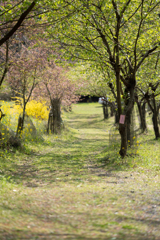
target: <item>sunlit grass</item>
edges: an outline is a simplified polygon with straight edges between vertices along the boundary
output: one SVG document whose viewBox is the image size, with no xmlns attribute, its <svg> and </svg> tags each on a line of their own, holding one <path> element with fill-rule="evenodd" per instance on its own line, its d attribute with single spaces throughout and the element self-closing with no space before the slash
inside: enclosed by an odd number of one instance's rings
<svg viewBox="0 0 160 240">
<path fill-rule="evenodd" d="M 4 240 L 13 239 L 88 239 L 127 240 L 158 239 L 160 235 L 159 228 L 159 177 L 160 141 L 154 140 L 154 135 L 151 129 L 145 134 L 136 136 L 134 147 L 129 149 L 127 157 L 122 161 L 119 155 L 119 137 L 114 141 L 110 141 L 109 135 L 114 126 L 114 118 L 103 121 L 102 108 L 98 103 L 92 103 L 90 104 L 80 104 L 74 105 L 71 112 L 63 112 L 64 128 L 61 135 L 45 135 L 45 128 L 46 122 L 33 119 L 34 124 L 44 140 L 31 141 L 29 136 L 24 143 L 24 147 L 20 150 L 8 149 L 0 159 L 0 182 L 1 186 L 0 191 L 1 200 L 0 207 L 0 235 Z"/>
</svg>

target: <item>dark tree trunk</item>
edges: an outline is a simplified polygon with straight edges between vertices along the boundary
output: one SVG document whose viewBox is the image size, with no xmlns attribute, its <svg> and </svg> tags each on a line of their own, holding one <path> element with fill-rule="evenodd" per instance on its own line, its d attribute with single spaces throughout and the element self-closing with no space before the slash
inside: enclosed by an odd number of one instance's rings
<svg viewBox="0 0 160 240">
<path fill-rule="evenodd" d="M 152 114 L 152 119 L 153 127 L 156 139 L 160 138 L 159 128 L 158 123 L 158 117 L 159 107 L 156 103 L 155 96 L 155 89 L 152 89 L 153 93 L 149 96 L 148 94 L 145 94 L 145 98 L 147 102 L 149 107 L 152 112 L 153 116 Z"/>
<path fill-rule="evenodd" d="M 49 114 L 48 123 L 47 131 L 48 133 L 50 132 L 54 134 L 60 133 L 61 131 L 61 122 L 62 124 L 61 115 L 61 108 L 60 110 L 61 105 L 61 101 L 58 99 L 52 99 L 51 110 Z"/>
<path fill-rule="evenodd" d="M 123 124 L 119 124 L 119 130 L 121 137 L 121 147 L 120 152 L 119 152 L 122 157 L 123 158 L 124 158 L 127 152 L 127 147 L 129 146 L 130 148 L 133 144 L 133 133 L 131 124 L 132 110 L 128 112 L 127 113 L 125 117 L 125 123 Z"/>
<path fill-rule="evenodd" d="M 127 151 L 127 123 L 123 124 L 120 124 L 119 126 L 119 130 L 121 137 L 121 147 L 119 153 L 123 159 L 126 155 Z"/>
<path fill-rule="evenodd" d="M 159 125 L 160 123 L 160 112 L 159 114 L 160 107 L 160 103 L 159 101 L 157 108 L 158 121 Z"/>
<path fill-rule="evenodd" d="M 146 111 L 145 110 L 146 102 L 144 102 L 141 106 L 141 102 L 137 101 L 136 100 L 137 104 L 139 113 L 140 123 L 140 130 L 141 128 L 142 132 L 145 132 L 147 130 L 146 117 Z"/>
<path fill-rule="evenodd" d="M 138 118 L 140 127 L 141 130 L 142 128 L 142 110 L 140 102 L 138 100 L 136 101 L 137 105 L 139 114 Z"/>
<path fill-rule="evenodd" d="M 22 131 L 22 125 L 23 127 L 22 118 L 20 115 L 18 119 L 17 131 L 16 132 L 16 136 L 19 136 Z"/>
<path fill-rule="evenodd" d="M 107 103 L 103 103 L 103 110 L 104 120 L 105 120 L 109 118 L 109 114 L 108 107 Z"/>
<path fill-rule="evenodd" d="M 142 127 L 141 125 L 142 132 L 147 131 L 147 127 L 146 118 L 146 112 L 145 108 L 146 106 L 146 102 L 144 102 L 141 108 L 142 108 L 142 116 L 141 123 Z"/>
<path fill-rule="evenodd" d="M 110 116 L 113 117 L 114 115 L 114 111 L 115 113 L 113 105 L 111 103 L 110 110 Z"/>
<path fill-rule="evenodd" d="M 24 127 L 25 113 L 26 106 L 24 106 L 22 116 L 20 115 L 18 120 L 18 124 L 16 133 L 16 137 L 19 137 L 20 136 L 22 132 Z"/>
<path fill-rule="evenodd" d="M 159 132 L 158 121 L 157 117 L 153 114 L 152 118 L 153 126 L 154 131 L 156 139 L 158 139 L 160 136 Z"/>
<path fill-rule="evenodd" d="M 0 111 L 0 122 L 2 119 L 5 115 L 5 113 L 4 115 L 1 108 Z"/>
<path fill-rule="evenodd" d="M 119 117 L 117 109 L 115 112 L 115 124 L 118 124 L 119 122 Z"/>
<path fill-rule="evenodd" d="M 128 112 L 126 116 L 127 128 L 127 137 L 128 145 L 131 146 L 133 145 L 133 136 L 134 138 L 133 134 L 133 130 L 134 132 L 133 128 L 134 130 L 132 115 L 132 108 L 131 111 Z"/>
<path fill-rule="evenodd" d="M 121 137 L 121 148 L 119 152 L 122 158 L 124 158 L 126 155 L 127 151 L 128 139 L 130 142 L 132 137 L 131 134 L 131 116 L 134 104 L 134 85 L 133 88 L 127 89 L 126 89 L 125 105 L 123 115 L 125 116 L 125 120 L 124 123 L 122 123 L 120 122 L 119 126 L 119 130 Z M 134 82 L 135 79 L 130 79 Z"/>
<path fill-rule="evenodd" d="M 158 122 L 158 110 L 155 99 L 153 96 L 153 114 L 152 119 L 154 131 L 156 139 L 158 139 L 160 136 Z"/>
</svg>

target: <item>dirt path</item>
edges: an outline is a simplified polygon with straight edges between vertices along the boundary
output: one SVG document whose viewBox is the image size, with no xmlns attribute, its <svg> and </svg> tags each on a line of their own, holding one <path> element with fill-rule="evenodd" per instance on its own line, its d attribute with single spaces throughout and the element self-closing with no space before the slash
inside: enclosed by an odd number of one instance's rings
<svg viewBox="0 0 160 240">
<path fill-rule="evenodd" d="M 0 240 L 19 240 L 23 239 L 34 240 L 62 239 L 75 240 L 92 240 L 160 240 L 160 188 L 158 171 L 154 171 L 147 168 L 120 169 L 108 164 L 109 158 L 104 161 L 103 153 L 108 142 L 108 129 L 105 130 L 103 121 L 101 125 L 94 114 L 90 117 L 84 115 L 77 120 L 76 124 L 74 120 L 77 116 L 74 115 L 67 124 L 74 129 L 71 136 L 58 138 L 45 145 L 33 145 L 32 150 L 22 157 L 20 153 L 17 153 L 15 166 L 6 170 L 6 175 L 11 176 L 11 180 L 4 180 L 0 190 L 0 195 L 1 199 L 0 206 Z"/>
</svg>

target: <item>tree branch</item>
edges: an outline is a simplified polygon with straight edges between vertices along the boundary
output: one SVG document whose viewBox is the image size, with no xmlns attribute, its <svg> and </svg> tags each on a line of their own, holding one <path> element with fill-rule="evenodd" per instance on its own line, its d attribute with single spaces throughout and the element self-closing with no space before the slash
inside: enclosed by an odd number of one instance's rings
<svg viewBox="0 0 160 240">
<path fill-rule="evenodd" d="M 14 9 L 16 6 L 20 5 L 23 1 L 23 0 L 19 2 L 13 6 L 9 9 L 5 11 L 0 14 L 0 18 L 2 16 L 9 11 Z"/>
<path fill-rule="evenodd" d="M 125 21 L 123 23 L 121 26 L 122 27 L 134 16 L 141 6 L 142 4 L 141 2 L 140 5 L 138 7 L 130 17 Z"/>
<path fill-rule="evenodd" d="M 120 13 L 120 17 L 122 18 L 125 11 L 129 4 L 130 4 L 131 0 L 128 0 L 124 6 L 124 7 Z"/>
<path fill-rule="evenodd" d="M 0 40 L 0 46 L 10 38 L 17 30 L 21 25 L 21 24 L 24 20 L 28 14 L 29 14 L 36 4 L 36 0 L 34 0 L 28 8 L 27 10 L 22 13 L 18 21 L 12 29 Z"/>
<path fill-rule="evenodd" d="M 142 0 L 141 9 L 141 18 L 138 28 L 138 30 L 135 42 L 134 49 L 134 55 L 135 63 L 134 70 L 136 70 L 137 62 L 137 46 L 138 40 L 140 36 L 140 32 L 142 24 L 144 19 L 143 18 L 143 6 L 144 0 Z"/>
<path fill-rule="evenodd" d="M 2 84 L 6 74 L 8 70 L 8 59 L 9 45 L 7 40 L 6 43 L 6 55 L 5 66 L 3 74 L 0 80 L 0 88 Z"/>
<path fill-rule="evenodd" d="M 137 65 L 136 70 L 136 72 L 146 58 L 153 52 L 157 49 L 158 46 L 156 46 L 146 52 L 142 57 L 142 58 Z"/>
<path fill-rule="evenodd" d="M 112 4 L 116 14 L 116 18 L 119 19 L 120 18 L 120 14 L 119 14 L 117 6 L 115 1 L 113 0 L 112 0 Z"/>
</svg>

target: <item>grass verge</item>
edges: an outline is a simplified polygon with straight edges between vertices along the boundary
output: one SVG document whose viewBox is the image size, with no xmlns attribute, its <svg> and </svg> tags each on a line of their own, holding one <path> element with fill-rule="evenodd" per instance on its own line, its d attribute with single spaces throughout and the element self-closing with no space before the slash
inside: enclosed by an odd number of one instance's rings
<svg viewBox="0 0 160 240">
<path fill-rule="evenodd" d="M 35 141 L 25 141 L 25 148 L 19 151 L 12 149 L 6 149 L 2 154 L 0 161 L 0 182 L 1 186 L 0 191 L 0 239 L 4 240 L 15 239 L 82 239 L 86 240 L 90 239 L 125 240 L 160 240 L 160 235 L 159 227 L 160 221 L 160 214 L 159 177 L 160 141 L 154 140 L 154 136 L 151 130 L 145 135 L 139 135 L 136 141 L 136 145 L 133 149 L 129 150 L 128 155 L 123 163 L 118 154 L 119 144 L 118 140 L 115 142 L 109 141 L 109 133 L 113 126 L 114 118 L 102 121 L 102 109 L 99 104 L 78 104 L 74 106 L 71 113 L 64 113 L 63 117 L 65 128 L 61 135 L 43 135 L 43 140 Z"/>
</svg>

